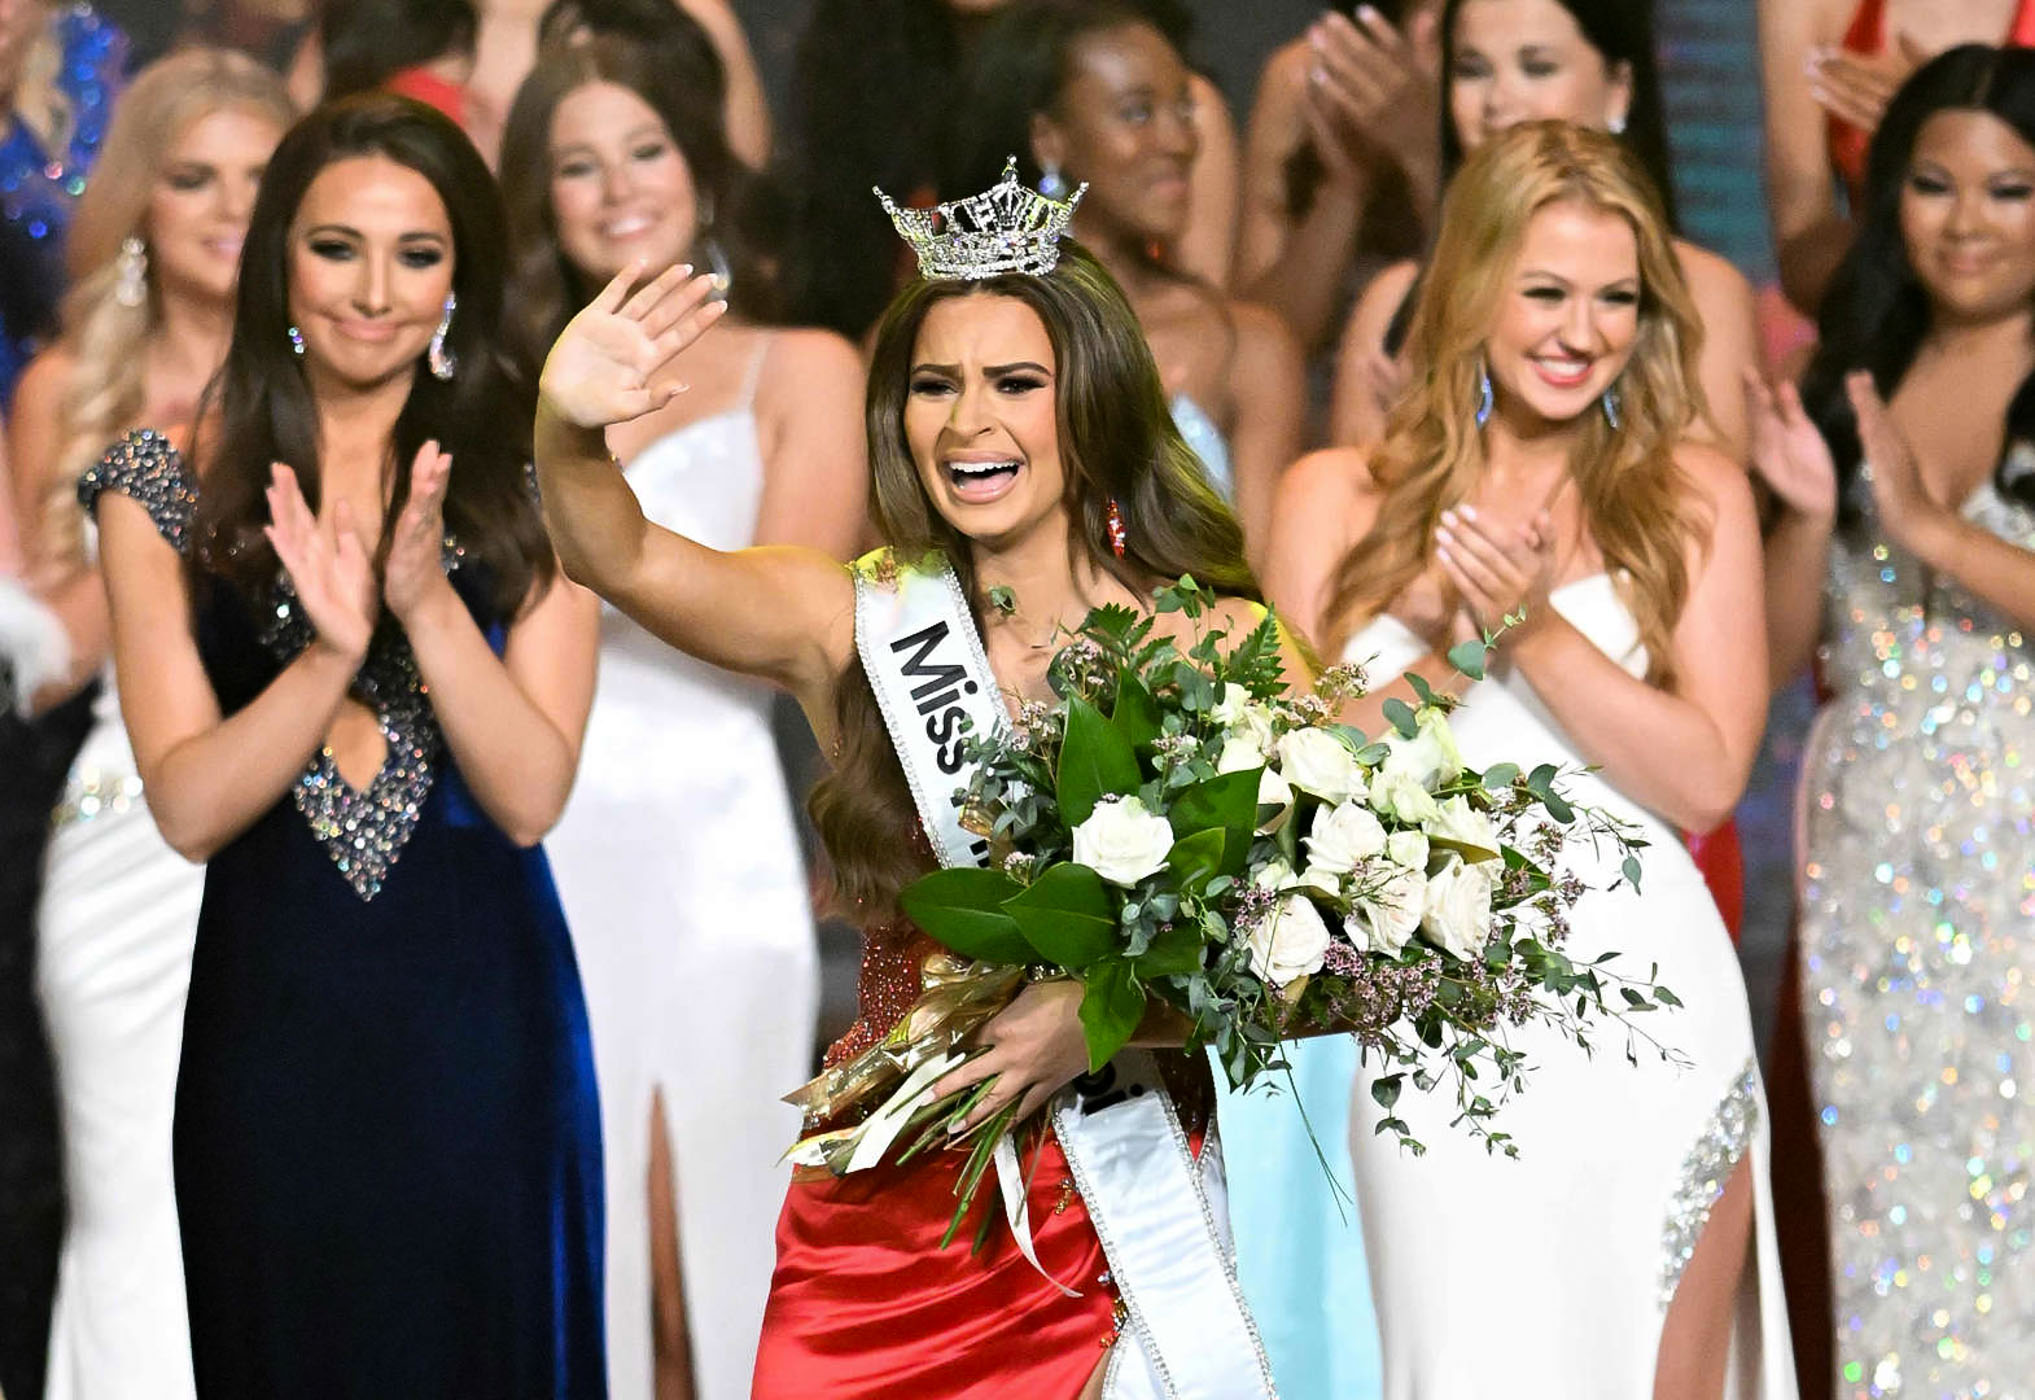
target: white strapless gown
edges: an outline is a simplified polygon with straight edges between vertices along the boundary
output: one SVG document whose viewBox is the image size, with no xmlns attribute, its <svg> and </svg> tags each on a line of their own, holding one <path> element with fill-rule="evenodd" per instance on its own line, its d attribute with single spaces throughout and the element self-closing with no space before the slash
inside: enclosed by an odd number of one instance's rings
<svg viewBox="0 0 2035 1400">
<path fill-rule="evenodd" d="M 51 1038 L 58 1083 L 68 1212 L 50 1341 L 47 1400 L 186 1400 L 194 1394 L 180 1243 L 171 1169 L 171 1126 L 185 1005 L 204 872 L 167 847 L 145 805 L 109 669 L 90 733 L 71 771 L 49 850 L 39 921 L 39 988 Z"/>
<path fill-rule="evenodd" d="M 689 658 L 604 607 L 598 684 L 569 810 L 545 844 L 577 950 L 589 1011 L 603 1118 L 607 1219 L 606 1299 L 611 1393 L 619 1400 L 649 1400 L 653 1390 L 647 1191 L 651 1094 L 661 1090 L 675 1169 L 681 1253 L 694 1370 L 701 1400 L 746 1400 L 775 1256 L 775 1229 L 787 1178 L 776 1162 L 800 1129 L 799 1113 L 778 1099 L 810 1076 L 817 1007 L 817 957 L 806 875 L 769 720 L 770 692 Z M 626 469 L 648 519 L 715 548 L 732 549 L 752 543 L 763 481 L 756 426 L 745 405 L 687 426 L 649 445 Z"/>
<path fill-rule="evenodd" d="M 1636 1069 L 1615 1030 L 1593 1036 L 1594 1059 L 1551 1034 L 1514 1035 L 1534 1067 L 1524 1091 L 1497 1120 L 1518 1142 L 1519 1160 L 1492 1155 L 1460 1129 L 1451 1129 L 1453 1093 L 1406 1088 L 1397 1108 L 1429 1150 L 1417 1159 L 1371 1131 L 1379 1115 L 1361 1069 L 1353 1093 L 1351 1147 L 1381 1335 L 1387 1400 L 1643 1400 L 1651 1394 L 1663 1321 L 1679 1273 L 1733 1164 L 1751 1154 L 1756 1232 L 1735 1327 L 1729 1397 L 1789 1400 L 1796 1394 L 1769 1193 L 1767 1117 L 1740 968 L 1712 898 L 1674 830 L 1592 773 L 1565 779 L 1573 799 L 1609 810 L 1643 827 L 1643 890 L 1590 893 L 1573 909 L 1569 953 L 1579 962 L 1617 949 L 1616 968 L 1643 977 L 1652 963 L 1686 1009 L 1642 1017 L 1644 1028 L 1688 1057 L 1679 1068 L 1642 1048 Z M 1467 763 L 1582 764 L 1580 758 L 1522 677 L 1498 672 L 1470 689 L 1452 724 Z M 1634 622 L 1608 575 L 1595 575 L 1558 589 L 1549 602 L 1602 650 L 1636 675 L 1646 666 Z M 1352 639 L 1343 655 L 1393 677 L 1427 648 L 1397 622 L 1383 617 Z M 1568 867 L 1601 892 L 1616 878 L 1617 856 L 1580 850 Z"/>
</svg>

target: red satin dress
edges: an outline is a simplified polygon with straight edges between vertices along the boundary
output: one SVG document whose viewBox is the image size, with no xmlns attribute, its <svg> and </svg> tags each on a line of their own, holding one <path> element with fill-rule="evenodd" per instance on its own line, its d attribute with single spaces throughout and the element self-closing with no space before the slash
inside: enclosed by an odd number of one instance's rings
<svg viewBox="0 0 2035 1400">
<path fill-rule="evenodd" d="M 1008 1397 L 1066 1400 L 1079 1394 L 1117 1336 L 1117 1295 L 1106 1280 L 1107 1260 L 1056 1138 L 1048 1136 L 1030 1183 L 1029 1204 L 1036 1250 L 1044 1270 L 1081 1294 L 1068 1299 L 1022 1257 L 1007 1228 L 997 1225 L 982 1255 L 970 1255 L 968 1224 L 947 1249 L 938 1247 L 955 1205 L 953 1190 L 965 1153 L 933 1153 L 901 1168 L 889 1164 L 844 1178 L 792 1183 L 777 1229 L 777 1263 L 762 1331 L 753 1388 L 753 1400 L 990 1400 Z M 827 1052 L 830 1065 L 862 1051 L 894 1027 L 919 992 L 920 961 L 937 946 L 906 923 L 866 930 L 859 989 L 860 1020 Z M 995 1182 L 985 1179 L 975 1209 L 1002 1209 Z"/>
<path fill-rule="evenodd" d="M 1845 182 L 1855 210 L 1861 207 L 1870 139 L 1869 134 L 1834 116 L 1828 118 L 1828 144 L 1831 162 Z M 1886 0 L 1862 0 L 1840 44 L 1842 51 L 1868 56 L 1883 53 L 1889 41 L 1885 21 Z M 2018 7 L 2003 44 L 2035 47 L 2035 0 L 2024 0 Z"/>
</svg>

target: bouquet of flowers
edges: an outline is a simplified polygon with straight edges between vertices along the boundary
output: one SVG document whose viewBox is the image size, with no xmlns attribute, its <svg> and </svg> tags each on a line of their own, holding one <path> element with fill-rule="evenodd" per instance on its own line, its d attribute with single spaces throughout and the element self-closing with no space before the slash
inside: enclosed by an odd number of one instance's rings
<svg viewBox="0 0 2035 1400">
<path fill-rule="evenodd" d="M 1614 842 L 1625 879 L 1638 886 L 1640 837 L 1628 824 L 1564 798 L 1554 766 L 1466 768 L 1447 724 L 1453 701 L 1409 674 L 1418 703 L 1385 701 L 1390 730 L 1374 740 L 1334 718 L 1367 684 L 1359 666 L 1331 667 L 1308 695 L 1289 691 L 1271 616 L 1234 643 L 1220 626 L 1202 626 L 1210 598 L 1188 577 L 1156 594 L 1158 613 L 1183 612 L 1198 628 L 1185 652 L 1145 618 L 1122 606 L 1095 609 L 1052 663 L 1056 703 L 1026 702 L 1016 724 L 969 740 L 963 823 L 990 844 L 986 866 L 941 868 L 902 891 L 903 912 L 952 954 L 927 965 L 924 996 L 884 1042 L 788 1096 L 817 1119 L 875 1103 L 864 1122 L 805 1138 L 787 1155 L 804 1169 L 842 1174 L 953 1141 L 946 1128 L 980 1102 L 987 1083 L 936 1101 L 931 1085 L 967 1057 L 967 1035 L 1007 1004 L 1028 977 L 1076 977 L 1091 1069 L 1126 1046 L 1156 998 L 1188 1023 L 1188 1049 L 1210 1048 L 1232 1085 L 1244 1089 L 1283 1067 L 1280 1041 L 1301 1032 L 1347 1030 L 1386 1071 L 1372 1085 L 1386 1130 L 1417 1152 L 1411 1126 L 1392 1111 L 1407 1075 L 1423 1088 L 1452 1083 L 1460 1125 L 1498 1150 L 1517 1151 L 1491 1118 L 1525 1080 L 1524 1054 L 1508 1047 L 1508 1028 L 1546 1022 L 1587 1048 L 1594 1027 L 1678 1002 L 1667 988 L 1565 957 L 1566 912 L 1586 890 L 1557 866 L 1570 842 Z M 1015 1109 L 975 1128 L 957 1226 Z M 1449 653 L 1459 671 L 1480 679 L 1494 634 Z"/>
</svg>

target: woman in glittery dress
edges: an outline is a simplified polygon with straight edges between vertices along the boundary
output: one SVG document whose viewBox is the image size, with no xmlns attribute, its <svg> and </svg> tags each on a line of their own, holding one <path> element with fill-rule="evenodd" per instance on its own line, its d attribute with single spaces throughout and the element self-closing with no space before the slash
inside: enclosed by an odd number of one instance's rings
<svg viewBox="0 0 2035 1400">
<path fill-rule="evenodd" d="M 919 993 L 922 963 L 938 948 L 897 914 L 897 891 L 933 865 L 933 853 L 869 677 L 885 651 L 860 625 L 859 577 L 873 592 L 935 552 L 951 564 L 953 627 L 941 620 L 932 645 L 972 619 L 990 681 L 1005 703 L 1044 698 L 1055 639 L 1103 602 L 1148 610 L 1152 588 L 1186 570 L 1221 597 L 1215 612 L 1232 628 L 1255 616 L 1240 531 L 1169 418 L 1160 379 L 1128 302 L 1095 258 L 1056 237 L 1070 210 L 1022 192 L 1013 176 L 1003 192 L 1019 212 L 980 243 L 1026 249 L 1028 272 L 921 229 L 914 240 L 923 274 L 899 293 L 875 340 L 865 418 L 879 522 L 893 547 L 856 573 L 816 551 L 785 548 L 716 551 L 652 524 L 609 455 L 605 429 L 655 410 L 676 392 L 658 372 L 715 314 L 675 268 L 640 289 L 626 270 L 565 328 L 543 371 L 536 440 L 545 512 L 565 568 L 661 639 L 705 661 L 778 682 L 793 693 L 835 764 L 812 804 L 841 890 L 861 907 L 866 938 L 857 1024 L 828 1054 L 835 1064 L 883 1040 Z M 1119 1341 L 1119 1320 L 1151 1305 L 1150 1294 L 1119 1284 L 1097 1223 L 1106 1209 L 1075 1180 L 1074 1149 L 1052 1128 L 1025 1183 L 1038 1268 L 1005 1232 L 974 1257 L 962 1239 L 942 1249 L 962 1157 L 950 1151 L 791 1187 L 777 1227 L 778 1256 L 752 1388 L 759 1400 L 1017 1396 L 1093 1400 L 1118 1360 L 1153 1359 L 1143 1324 Z M 939 1094 L 993 1078 L 976 1119 L 1014 1103 L 1029 1117 L 1086 1069 L 1076 983 L 1032 983 L 980 1033 L 987 1050 L 935 1086 Z M 1172 1249 L 1225 1232 L 1203 1057 L 1157 1055 L 1200 1153 L 1187 1161 L 1178 1192 L 1151 1203 Z M 1218 1295 L 1234 1330 L 1202 1328 L 1172 1364 L 1239 1378 L 1224 1400 L 1270 1395 L 1270 1377 L 1223 1252 L 1194 1283 Z M 1156 1025 L 1146 1045 L 1181 1044 L 1179 1029 Z"/>
<path fill-rule="evenodd" d="M 566 803 L 593 683 L 593 600 L 558 578 L 527 476 L 526 400 L 498 358 L 505 255 L 500 205 L 481 159 L 450 120 L 412 101 L 376 95 L 324 106 L 286 134 L 266 169 L 246 232 L 231 346 L 190 432 L 134 432 L 87 473 L 80 493 L 97 515 L 126 726 L 153 815 L 170 846 L 208 864 L 194 947 L 173 1127 L 173 1160 L 197 1395 L 203 1400 L 595 1400 L 606 1395 L 601 1344 L 601 1165 L 590 1044 L 571 943 L 538 841 Z"/>
<path fill-rule="evenodd" d="M 71 639 L 73 686 L 102 676 L 91 728 L 57 807 L 38 919 L 39 990 L 58 1068 L 69 1212 L 50 1347 L 50 1400 L 175 1400 L 192 1392 L 185 1300 L 171 1172 L 171 1113 L 203 873 L 166 844 L 151 818 L 120 711 L 108 650 L 106 597 L 76 494 L 78 479 L 123 432 L 141 425 L 184 422 L 226 353 L 242 242 L 260 175 L 294 114 L 274 74 L 232 51 L 192 49 L 152 65 L 124 95 L 96 177 L 81 200 L 68 247 L 75 280 L 65 303 L 65 336 L 24 373 L 8 440 L 23 499 L 36 504 L 27 526 L 33 577 Z"/>
<path fill-rule="evenodd" d="M 1768 544 L 1769 611 L 1777 682 L 1815 657 L 1828 700 L 1805 749 L 1801 811 L 1801 997 L 1830 1214 L 1835 1370 L 1844 1394 L 2019 1395 L 2035 1373 L 2035 1200 L 2026 1189 L 2035 1148 L 2035 1064 L 2027 986 L 2035 974 L 2035 720 L 2029 713 L 2035 661 L 2025 633 L 2035 622 L 2035 232 L 2035 51 L 1972 46 L 1954 49 L 1921 68 L 1891 104 L 1871 146 L 1860 235 L 1824 302 L 1821 348 L 1800 390 L 1755 391 L 1755 461 L 1785 508 Z"/>
</svg>

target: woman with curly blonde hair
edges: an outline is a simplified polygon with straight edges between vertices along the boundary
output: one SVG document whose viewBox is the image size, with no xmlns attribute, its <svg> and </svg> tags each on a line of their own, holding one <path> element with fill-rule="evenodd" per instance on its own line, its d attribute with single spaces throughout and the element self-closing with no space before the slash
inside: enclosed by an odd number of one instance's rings
<svg viewBox="0 0 2035 1400">
<path fill-rule="evenodd" d="M 40 988 L 56 1060 L 70 1212 L 51 1336 L 49 1397 L 173 1397 L 193 1394 L 170 1154 L 171 1108 L 202 875 L 163 843 L 146 807 L 109 673 L 87 738 L 59 804 L 39 916 Z M 241 243 L 262 169 L 293 114 L 278 79 L 247 57 L 225 51 L 191 50 L 153 64 L 124 96 L 72 228 L 63 339 L 32 363 L 22 378 L 9 440 L 30 583 L 66 626 L 73 652 L 70 674 L 35 697 L 47 705 L 107 670 L 107 604 L 76 495 L 79 475 L 134 425 L 186 423 L 229 342 Z"/>
<path fill-rule="evenodd" d="M 1454 1110 L 1429 1092 L 1358 1073 L 1351 1150 L 1391 1397 L 1778 1397 L 1794 1393 L 1767 1184 L 1765 1114 L 1741 972 L 1717 910 L 1674 830 L 1713 828 L 1736 803 L 1761 733 L 1766 692 L 1759 536 L 1743 470 L 1698 438 L 1700 326 L 1659 199 L 1635 158 L 1610 136 L 1562 123 L 1530 123 L 1490 140 L 1455 177 L 1411 329 L 1411 383 L 1375 453 L 1319 452 L 1287 474 L 1275 516 L 1268 594 L 1322 649 L 1390 678 L 1408 669 L 1463 698 L 1455 729 L 1467 765 L 1548 763 L 1571 774 L 1577 798 L 1632 825 L 1647 843 L 1642 882 L 1621 884 L 1617 855 L 1583 856 L 1551 874 L 1586 885 L 1562 950 L 1579 965 L 1616 951 L 1610 972 L 1657 973 L 1684 1007 L 1642 1025 L 1676 1063 L 1639 1044 L 1600 1044 L 1594 1059 L 1536 1032 L 1508 1037 L 1538 1077 L 1500 1122 L 1518 1161 L 1445 1130 Z M 1469 684 L 1444 658 L 1452 643 L 1504 629 L 1488 678 Z M 1375 1094 L 1430 1144 L 1418 1162 L 1367 1130 Z M 1377 690 L 1351 719 L 1377 733 L 1384 699 L 1412 692 L 1397 682 Z"/>
</svg>

